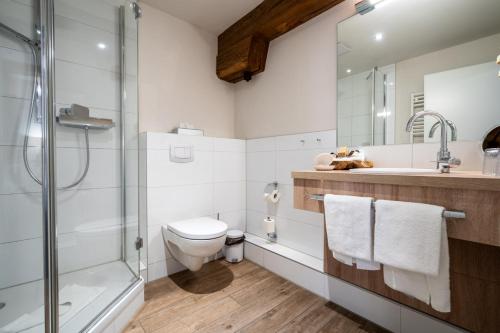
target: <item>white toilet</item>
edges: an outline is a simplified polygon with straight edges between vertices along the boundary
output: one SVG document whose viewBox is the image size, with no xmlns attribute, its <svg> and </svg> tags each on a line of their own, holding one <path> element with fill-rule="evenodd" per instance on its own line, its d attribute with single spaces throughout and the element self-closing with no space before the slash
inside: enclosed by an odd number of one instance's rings
<svg viewBox="0 0 500 333">
<path fill-rule="evenodd" d="M 191 219 L 174 222 L 162 226 L 163 237 L 167 247 L 175 259 L 192 271 L 196 271 L 201 269 L 206 257 L 214 255 L 223 248 L 226 238 L 227 224 L 218 220 L 207 217 L 201 217 L 199 218 Z"/>
</svg>

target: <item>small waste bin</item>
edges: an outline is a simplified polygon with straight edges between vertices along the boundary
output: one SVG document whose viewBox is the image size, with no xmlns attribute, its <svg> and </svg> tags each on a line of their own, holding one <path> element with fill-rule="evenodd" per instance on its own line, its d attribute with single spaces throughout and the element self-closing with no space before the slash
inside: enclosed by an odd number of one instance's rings
<svg viewBox="0 0 500 333">
<path fill-rule="evenodd" d="M 245 237 L 243 232 L 239 230 L 228 230 L 225 245 L 225 260 L 232 263 L 239 262 L 243 261 L 243 245 Z"/>
</svg>

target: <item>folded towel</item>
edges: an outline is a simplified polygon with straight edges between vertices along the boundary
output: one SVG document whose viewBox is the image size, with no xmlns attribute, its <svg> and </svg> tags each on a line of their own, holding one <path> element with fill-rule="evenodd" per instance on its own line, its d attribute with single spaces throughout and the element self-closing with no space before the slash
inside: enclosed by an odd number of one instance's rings
<svg viewBox="0 0 500 333">
<path fill-rule="evenodd" d="M 443 219 L 442 214 L 445 208 L 432 205 L 408 202 L 378 200 L 375 204 L 376 218 L 374 248 L 374 259 L 379 262 L 393 267 L 434 276 L 438 276 L 441 244 L 441 226 Z"/>
<path fill-rule="evenodd" d="M 334 257 L 345 264 L 350 265 L 357 260 L 362 260 L 370 263 L 373 259 L 373 225 L 372 206 L 373 198 L 367 197 L 363 197 L 336 195 L 327 194 L 324 199 L 325 207 L 325 216 L 328 246 L 332 252 Z"/>
<path fill-rule="evenodd" d="M 432 306 L 436 310 L 442 312 L 450 312 L 451 307 L 450 296 L 449 263 L 449 253 L 445 219 L 442 216 L 443 208 L 434 206 L 412 203 L 390 202 L 379 200 L 376 205 L 375 247 L 374 256 L 384 264 L 384 282 L 391 288 L 402 292 Z M 407 254 L 410 264 L 404 262 L 400 252 L 404 252 L 408 241 L 404 238 L 408 235 L 404 228 L 396 228 L 399 232 L 406 233 L 399 236 L 393 230 L 389 230 L 389 215 L 392 214 L 393 224 L 400 218 L 399 223 L 407 223 L 409 218 L 401 218 L 404 214 L 398 209 L 407 204 L 406 213 L 410 217 L 423 218 L 422 209 L 429 208 L 433 213 L 428 218 L 437 222 L 439 229 L 438 233 L 440 238 L 434 254 L 422 251 L 433 258 L 437 256 L 438 267 L 436 274 L 426 274 L 415 271 L 415 261 L 424 261 L 417 253 L 414 258 Z M 417 239 L 419 232 L 412 232 L 413 237 Z M 395 263 L 400 266 L 392 266 L 388 262 Z M 423 267 L 417 267 L 421 272 Z M 415 207 L 420 205 L 428 207 Z M 413 269 L 405 269 L 409 266 Z M 381 244 L 388 241 L 388 244 Z"/>
</svg>

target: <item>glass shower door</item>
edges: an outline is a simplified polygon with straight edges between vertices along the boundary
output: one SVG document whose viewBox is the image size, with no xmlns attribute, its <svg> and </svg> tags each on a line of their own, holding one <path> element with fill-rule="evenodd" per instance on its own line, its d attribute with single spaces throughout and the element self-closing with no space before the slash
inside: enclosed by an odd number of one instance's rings
<svg viewBox="0 0 500 333">
<path fill-rule="evenodd" d="M 43 332 L 44 328 L 43 242 L 42 199 L 42 188 L 27 172 L 26 163 L 28 163 L 35 178 L 41 179 L 41 143 L 42 137 L 40 113 L 37 105 L 38 97 L 33 93 L 34 85 L 35 69 L 38 70 L 37 49 L 34 43 L 38 38 L 36 26 L 38 9 L 30 2 L 0 1 L 0 332 L 16 332 L 26 330 L 33 332 Z"/>
<path fill-rule="evenodd" d="M 56 114 L 60 118 L 56 127 L 57 145 L 57 164 L 58 200 L 57 206 L 59 282 L 59 326 L 61 332 L 78 332 L 89 327 L 139 276 L 139 256 L 135 245 L 138 235 L 138 201 L 137 92 L 137 70 L 136 65 L 137 31 L 131 3 L 127 1 L 75 0 L 55 0 L 55 32 Z M 77 182 L 76 186 L 66 187 Z"/>
</svg>

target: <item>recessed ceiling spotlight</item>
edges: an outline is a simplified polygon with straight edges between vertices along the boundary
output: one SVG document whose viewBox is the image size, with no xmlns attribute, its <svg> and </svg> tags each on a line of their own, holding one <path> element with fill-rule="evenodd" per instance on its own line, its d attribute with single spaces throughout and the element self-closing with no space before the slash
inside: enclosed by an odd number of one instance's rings
<svg viewBox="0 0 500 333">
<path fill-rule="evenodd" d="M 383 33 L 379 32 L 375 34 L 375 39 L 376 41 L 380 41 L 383 40 Z"/>
<path fill-rule="evenodd" d="M 352 70 L 351 69 L 347 69 L 346 72 L 347 74 L 348 72 L 348 74 L 352 72 Z"/>
<path fill-rule="evenodd" d="M 107 47 L 107 45 L 103 43 L 98 43 L 97 46 L 99 49 L 106 49 Z"/>
</svg>

